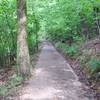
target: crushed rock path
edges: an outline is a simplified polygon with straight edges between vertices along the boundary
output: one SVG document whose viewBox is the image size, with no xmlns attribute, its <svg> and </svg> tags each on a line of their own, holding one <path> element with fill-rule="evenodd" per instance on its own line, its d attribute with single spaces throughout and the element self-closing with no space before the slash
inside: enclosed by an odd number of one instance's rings
<svg viewBox="0 0 100 100">
<path fill-rule="evenodd" d="M 22 89 L 18 99 L 16 100 L 95 100 L 93 99 L 89 99 L 89 98 L 85 96 L 86 91 L 84 91 L 82 87 L 82 83 L 79 81 L 77 76 L 72 69 L 68 63 L 64 58 L 63 56 L 58 53 L 51 43 L 44 42 L 42 50 L 41 52 L 35 68 L 35 75 L 27 82 L 26 86 Z"/>
</svg>

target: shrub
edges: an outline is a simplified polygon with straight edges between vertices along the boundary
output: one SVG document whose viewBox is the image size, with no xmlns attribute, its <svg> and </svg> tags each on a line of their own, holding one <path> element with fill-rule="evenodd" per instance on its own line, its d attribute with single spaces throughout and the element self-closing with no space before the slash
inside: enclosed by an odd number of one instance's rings
<svg viewBox="0 0 100 100">
<path fill-rule="evenodd" d="M 57 42 L 56 47 L 63 50 L 64 52 L 65 53 L 70 56 L 72 57 L 76 56 L 79 52 L 79 48 L 78 45 L 73 44 L 72 46 L 68 46 L 67 44 L 63 43 L 58 43 Z"/>
<path fill-rule="evenodd" d="M 92 58 L 88 63 L 90 67 L 91 71 L 91 74 L 96 74 L 94 73 L 100 72 L 100 60 L 98 59 Z"/>
<path fill-rule="evenodd" d="M 67 53 L 68 55 L 73 57 L 76 56 L 79 50 L 78 51 L 78 47 L 73 45 L 74 46 L 68 47 Z"/>
</svg>

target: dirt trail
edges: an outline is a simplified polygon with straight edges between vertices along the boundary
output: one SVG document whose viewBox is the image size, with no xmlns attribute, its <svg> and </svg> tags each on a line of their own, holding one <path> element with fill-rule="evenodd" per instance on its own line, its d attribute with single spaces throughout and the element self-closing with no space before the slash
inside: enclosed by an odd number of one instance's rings
<svg viewBox="0 0 100 100">
<path fill-rule="evenodd" d="M 41 51 L 39 59 L 35 68 L 35 73 L 34 77 L 31 78 L 23 88 L 21 91 L 21 93 L 18 99 L 15 100 L 95 100 L 91 98 L 91 99 L 85 96 L 86 93 L 87 92 L 82 89 L 83 85 L 82 83 L 78 81 L 78 78 L 72 69 L 69 65 L 67 61 L 62 57 L 50 43 L 44 43 L 43 46 L 42 51 Z"/>
</svg>

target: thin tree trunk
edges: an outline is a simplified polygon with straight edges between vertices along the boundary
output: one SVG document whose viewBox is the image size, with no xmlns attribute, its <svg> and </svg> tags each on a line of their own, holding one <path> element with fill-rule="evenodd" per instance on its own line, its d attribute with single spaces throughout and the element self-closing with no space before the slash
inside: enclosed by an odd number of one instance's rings
<svg viewBox="0 0 100 100">
<path fill-rule="evenodd" d="M 27 10 L 26 7 L 26 0 L 17 0 L 17 4 L 18 14 L 17 12 L 18 20 L 18 30 L 17 45 L 17 58 L 18 72 L 20 75 L 25 76 L 25 77 L 30 76 L 30 65 L 31 67 L 30 62 L 29 51 L 28 47 L 27 38 L 27 25 L 26 10 Z"/>
</svg>

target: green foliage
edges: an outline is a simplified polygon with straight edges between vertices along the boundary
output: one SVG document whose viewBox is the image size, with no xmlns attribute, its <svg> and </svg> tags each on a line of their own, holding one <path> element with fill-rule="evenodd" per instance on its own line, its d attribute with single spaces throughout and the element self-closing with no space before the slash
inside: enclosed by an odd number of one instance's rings
<svg viewBox="0 0 100 100">
<path fill-rule="evenodd" d="M 0 0 L 0 68 L 8 67 L 12 67 L 13 61 L 16 60 L 17 44 L 17 14 L 17 1 L 15 0 Z M 30 6 L 31 3 L 32 5 L 32 0 L 30 4 L 29 1 L 29 0 L 28 0 L 27 5 L 27 29 L 28 35 L 27 40 L 30 52 L 35 53 L 35 49 L 37 50 L 39 49 L 36 49 L 39 41 L 38 39 L 39 23 L 38 18 L 35 13 L 33 6 L 33 5 Z M 11 90 L 15 88 L 23 82 L 23 78 L 21 76 L 17 76 L 13 78 L 8 81 L 5 85 L 1 85 L 0 88 L 0 96 L 5 96 L 9 94 L 10 94 Z"/>
<path fill-rule="evenodd" d="M 15 63 L 14 60 L 16 60 L 17 44 L 17 7 L 16 3 L 17 4 L 16 0 L 1 0 L 0 3 L 0 67 L 6 67 L 6 62 L 8 67 L 9 66 L 10 66 L 9 64 L 13 62 Z M 32 0 L 30 4 L 28 0 L 27 5 L 27 25 L 28 39 L 27 37 L 30 52 L 32 52 L 34 54 L 38 44 L 38 34 L 37 34 L 39 30 L 39 22 L 34 10 L 33 6 L 30 6 L 31 3 L 32 5 Z M 13 57 L 13 61 L 12 59 Z"/>
<path fill-rule="evenodd" d="M 74 56 L 78 53 L 78 49 L 77 46 L 73 46 L 69 47 L 69 48 L 67 52 L 70 56 Z"/>
<path fill-rule="evenodd" d="M 16 13 L 15 15 L 16 11 L 15 8 L 16 10 L 16 4 L 15 0 L 9 1 L 11 0 L 2 0 L 2 2 L 0 2 L 0 54 L 3 54 L 1 55 L 12 52 L 16 52 L 16 40 L 17 42 L 16 38 L 17 40 L 16 35 L 17 37 L 16 30 L 17 32 L 16 25 Z"/>
<path fill-rule="evenodd" d="M 63 39 L 64 41 L 68 39 L 68 37 L 72 36 L 76 31 L 77 29 L 78 24 L 79 26 L 80 17 L 79 19 L 77 7 L 76 5 L 79 3 L 75 1 L 72 2 L 72 0 L 68 1 L 70 0 L 63 1 L 65 0 L 63 0 L 58 2 L 53 6 L 48 7 L 50 10 L 51 8 L 50 13 L 52 14 L 48 14 L 47 18 L 46 16 L 47 21 L 46 19 L 47 23 L 46 30 L 48 30 L 48 33 L 52 35 L 50 36 L 54 38 L 54 40 L 62 41 Z"/>
<path fill-rule="evenodd" d="M 76 57 L 79 52 L 79 46 L 74 44 L 71 46 L 66 45 L 68 44 L 62 43 L 58 43 L 57 42 L 56 47 L 63 50 L 65 54 L 66 53 L 68 56 L 72 57 Z"/>
<path fill-rule="evenodd" d="M 20 76 L 17 76 L 13 78 L 8 82 L 8 87 L 7 85 L 8 89 L 10 89 L 21 84 L 23 80 L 24 79 Z"/>
<path fill-rule="evenodd" d="M 100 14 L 96 15 L 95 14 L 94 8 L 96 7 L 100 8 L 98 5 L 100 4 L 100 0 L 58 0 L 54 0 L 50 1 L 44 0 L 45 1 L 37 2 L 36 0 L 36 9 L 38 9 L 37 12 L 39 16 L 40 22 L 44 22 L 45 31 L 46 31 L 49 38 L 56 42 L 63 41 L 67 41 L 71 36 L 74 40 L 75 35 L 87 38 L 86 35 L 87 34 L 91 37 L 93 37 L 96 36 L 92 34 L 98 34 L 94 32 L 93 29 L 94 26 L 97 27 L 95 23 L 96 22 L 98 17 L 100 17 Z M 87 27 L 87 32 L 85 31 L 84 34 L 83 35 L 83 31 L 86 30 L 86 29 Z"/>
<path fill-rule="evenodd" d="M 18 86 L 23 82 L 23 78 L 21 76 L 17 76 L 8 81 L 5 85 L 1 85 L 0 88 L 0 96 L 6 96 L 10 94 L 12 92 L 10 91 L 14 89 L 17 88 L 17 86 Z"/>
<path fill-rule="evenodd" d="M 92 69 L 91 73 L 96 73 L 100 71 L 100 60 L 98 59 L 93 59 L 93 58 L 87 63 L 89 64 L 91 71 Z"/>
<path fill-rule="evenodd" d="M 39 50 L 37 50 L 38 48 L 38 43 L 39 41 L 38 36 L 38 32 L 40 28 L 38 17 L 36 15 L 34 10 L 32 1 L 30 1 L 32 0 L 28 1 L 27 6 L 27 11 L 28 9 L 27 13 L 28 17 L 27 16 L 28 20 L 28 28 L 27 26 L 28 34 L 28 42 L 30 53 L 34 53 Z"/>
</svg>

